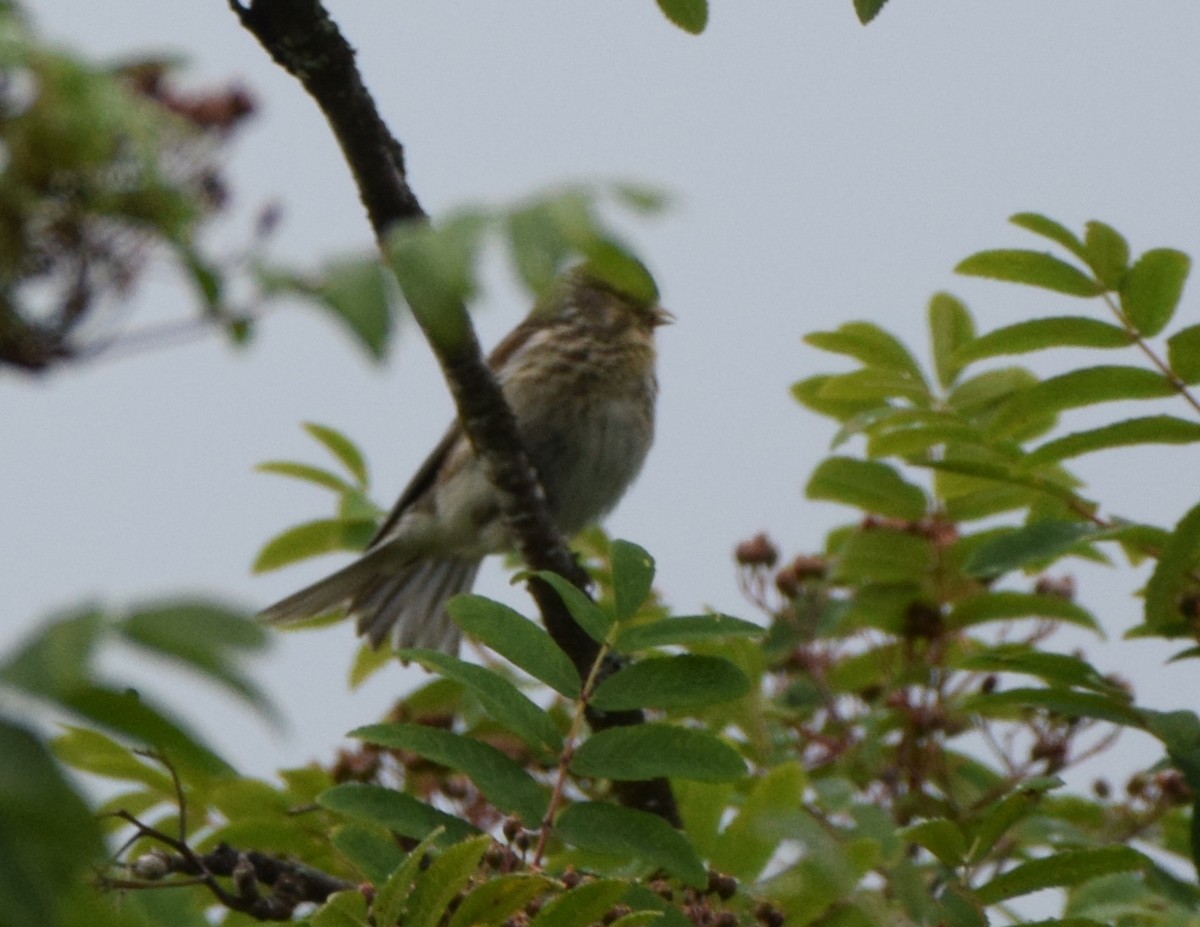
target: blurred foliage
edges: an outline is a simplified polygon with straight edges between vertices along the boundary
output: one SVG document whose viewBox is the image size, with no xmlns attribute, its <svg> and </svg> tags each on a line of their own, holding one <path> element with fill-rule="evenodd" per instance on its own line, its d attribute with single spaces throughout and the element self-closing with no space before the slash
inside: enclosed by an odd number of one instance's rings
<svg viewBox="0 0 1200 927">
<path fill-rule="evenodd" d="M 188 94 L 172 85 L 170 61 L 151 59 L 101 67 L 49 46 L 33 34 L 20 8 L 7 2 L 0 12 L 0 363 L 36 373 L 73 358 L 94 356 L 116 343 L 121 305 L 130 298 L 149 260 L 168 254 L 196 292 L 202 319 L 221 326 L 238 339 L 245 337 L 245 320 L 226 306 L 225 268 L 200 248 L 199 233 L 206 220 L 222 208 L 229 194 L 219 166 L 231 134 L 254 109 L 248 93 L 236 88 Z"/>
</svg>

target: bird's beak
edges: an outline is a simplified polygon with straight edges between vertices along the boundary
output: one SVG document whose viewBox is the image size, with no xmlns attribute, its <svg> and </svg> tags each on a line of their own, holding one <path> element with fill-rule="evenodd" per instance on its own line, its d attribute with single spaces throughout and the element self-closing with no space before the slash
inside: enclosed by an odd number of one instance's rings
<svg viewBox="0 0 1200 927">
<path fill-rule="evenodd" d="M 661 306 L 655 306 L 653 310 L 652 325 L 655 327 L 672 324 L 676 321 L 676 317 L 670 312 Z"/>
</svg>

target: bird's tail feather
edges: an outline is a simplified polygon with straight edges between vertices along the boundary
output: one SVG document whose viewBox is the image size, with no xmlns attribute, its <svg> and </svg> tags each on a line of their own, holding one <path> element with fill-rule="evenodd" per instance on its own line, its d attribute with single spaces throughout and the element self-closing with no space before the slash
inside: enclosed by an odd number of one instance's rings
<svg viewBox="0 0 1200 927">
<path fill-rule="evenodd" d="M 358 632 L 377 648 L 394 631 L 395 644 L 400 647 L 428 647 L 452 654 L 457 650 L 461 631 L 445 611 L 445 604 L 453 595 L 471 590 L 480 561 L 458 559 L 436 560 L 421 559 L 399 566 L 386 549 L 380 549 L 263 610 L 259 617 L 265 621 L 277 624 L 297 623 L 341 609 L 356 620 Z"/>
</svg>

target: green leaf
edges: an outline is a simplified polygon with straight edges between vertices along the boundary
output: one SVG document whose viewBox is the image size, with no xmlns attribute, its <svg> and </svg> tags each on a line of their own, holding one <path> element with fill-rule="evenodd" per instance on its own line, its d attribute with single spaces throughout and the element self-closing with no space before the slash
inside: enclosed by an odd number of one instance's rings
<svg viewBox="0 0 1200 927">
<path fill-rule="evenodd" d="M 307 432 L 324 446 L 347 468 L 359 488 L 366 489 L 369 484 L 368 472 L 364 458 L 355 444 L 341 432 L 329 426 L 307 421 L 303 426 Z"/>
<path fill-rule="evenodd" d="M 413 723 L 370 724 L 351 731 L 349 735 L 380 746 L 410 751 L 441 765 L 456 769 L 469 776 L 486 798 L 503 811 L 517 814 L 526 822 L 537 825 L 544 816 L 549 797 L 548 791 L 536 782 L 523 767 L 489 744 L 445 730 Z"/>
<path fill-rule="evenodd" d="M 961 829 L 952 821 L 942 818 L 923 821 L 918 824 L 902 828 L 897 831 L 897 836 L 906 841 L 916 844 L 931 852 L 940 862 L 949 867 L 956 868 L 963 863 L 967 849 L 966 839 Z"/>
<path fill-rule="evenodd" d="M 492 219 L 482 211 L 464 211 L 443 219 L 435 228 L 419 220 L 398 224 L 388 235 L 386 246 L 388 263 L 395 274 L 406 302 L 432 344 L 443 350 L 453 350 L 461 345 L 469 326 L 465 305 L 476 292 L 476 264 L 484 233 Z"/>
<path fill-rule="evenodd" d="M 833 398 L 824 395 L 823 391 L 826 385 L 833 377 L 832 375 L 818 375 L 793 384 L 791 391 L 794 398 L 804 406 L 819 414 L 844 422 L 860 414 L 877 408 L 879 404 L 875 399 L 855 399 Z"/>
<path fill-rule="evenodd" d="M 174 798 L 175 791 L 172 779 L 162 766 L 141 758 L 130 749 L 98 731 L 66 725 L 65 732 L 53 741 L 53 751 L 61 761 L 78 770 L 109 779 L 142 783 L 163 796 Z"/>
<path fill-rule="evenodd" d="M 252 567 L 255 573 L 269 572 L 302 560 L 334 552 L 357 552 L 363 550 L 376 530 L 375 522 L 363 520 L 322 519 L 301 524 L 288 529 L 270 540 L 261 549 Z"/>
<path fill-rule="evenodd" d="M 710 733 L 663 723 L 646 723 L 633 726 L 611 728 L 594 733 L 576 751 L 571 764 L 572 772 L 581 776 L 622 780 L 644 780 L 661 777 L 711 782 L 729 781 L 746 775 L 746 765 L 738 751 Z"/>
<path fill-rule="evenodd" d="M 1066 654 L 1039 651 L 1026 645 L 1016 644 L 999 645 L 966 657 L 957 663 L 960 668 L 977 672 L 1016 673 L 1035 676 L 1051 685 L 1089 689 L 1104 695 L 1121 697 L 1123 692 L 1083 659 Z"/>
<path fill-rule="evenodd" d="M 756 880 L 775 856 L 782 840 L 788 835 L 778 824 L 781 809 L 799 809 L 804 802 L 806 778 L 803 768 L 796 762 L 786 762 L 770 769 L 754 783 L 735 817 L 722 832 L 710 862 L 714 867 L 744 880 Z"/>
<path fill-rule="evenodd" d="M 947 388 L 955 382 L 963 365 L 958 356 L 976 337 L 974 321 L 965 305 L 951 294 L 940 292 L 933 296 L 929 305 L 929 319 L 934 363 L 940 385 Z"/>
<path fill-rule="evenodd" d="M 532 748 L 556 754 L 562 749 L 562 736 L 549 715 L 506 679 L 492 671 L 437 651 L 424 649 L 408 649 L 397 652 L 401 659 L 416 662 L 445 678 L 458 682 L 470 689 L 476 695 L 485 711 L 498 723 L 519 736 Z"/>
<path fill-rule="evenodd" d="M 1009 217 L 1011 223 L 1049 239 L 1061 245 L 1081 259 L 1086 259 L 1086 250 L 1083 242 L 1072 232 L 1057 221 L 1036 213 L 1020 213 Z"/>
<path fill-rule="evenodd" d="M 1021 463 L 1022 467 L 1034 467 L 1117 447 L 1147 444 L 1186 444 L 1200 441 L 1200 424 L 1168 415 L 1160 415 L 1125 420 L 1097 428 L 1070 434 L 1043 444 L 1031 451 Z"/>
<path fill-rule="evenodd" d="M 620 629 L 614 644 L 615 649 L 626 654 L 653 648 L 692 643 L 707 640 L 734 637 L 760 637 L 766 633 L 766 629 L 750 622 L 720 614 L 676 617 Z"/>
<path fill-rule="evenodd" d="M 372 921 L 377 925 L 393 925 L 398 924 L 418 873 L 429 861 L 430 849 L 442 835 L 443 831 L 438 827 L 427 836 L 403 858 L 397 861 L 378 887 L 371 906 Z"/>
<path fill-rule="evenodd" d="M 888 0 L 854 0 L 854 7 L 856 15 L 861 23 L 865 25 L 871 22 L 878 15 Z"/>
<path fill-rule="evenodd" d="M 576 927 L 601 921 L 611 908 L 629 892 L 630 886 L 627 881 L 615 879 L 597 879 L 590 882 L 584 882 L 550 900 L 530 922 L 530 927 Z"/>
<path fill-rule="evenodd" d="M 1067 850 L 1021 864 L 1001 874 L 978 888 L 975 893 L 981 902 L 991 905 L 1047 888 L 1073 886 L 1105 875 L 1143 869 L 1148 863 L 1147 858 L 1134 849 L 1124 846 L 1109 846 L 1100 848 Z"/>
<path fill-rule="evenodd" d="M 830 457 L 823 461 L 814 472 L 806 488 L 807 498 L 841 502 L 873 513 L 914 521 L 923 517 L 927 509 L 927 498 L 921 488 L 904 480 L 894 468 L 876 461 L 866 461 L 845 457 Z"/>
<path fill-rule="evenodd" d="M 1073 296 L 1094 297 L 1102 293 L 1102 286 L 1077 268 L 1048 253 L 1014 249 L 996 249 L 977 253 L 961 261 L 955 269 L 958 273 L 1039 287 Z"/>
<path fill-rule="evenodd" d="M 1047 379 L 1016 394 L 992 421 L 992 428 L 999 433 L 1013 433 L 1029 418 L 1109 401 L 1154 399 L 1172 396 L 1175 391 L 1169 380 L 1158 372 L 1142 368 L 1122 366 L 1096 366 L 1073 371 Z"/>
<path fill-rule="evenodd" d="M 1121 307 L 1125 314 L 1143 336 L 1153 336 L 1162 331 L 1170 321 L 1176 309 L 1190 269 L 1190 258 L 1182 252 L 1170 249 L 1153 249 L 1142 254 L 1128 273 L 1120 289 Z"/>
<path fill-rule="evenodd" d="M 1165 629 L 1180 622 L 1182 618 L 1180 608 L 1183 595 L 1200 584 L 1193 575 L 1200 550 L 1200 503 L 1190 509 L 1175 527 L 1162 551 L 1145 590 L 1145 622 L 1152 629 Z"/>
<path fill-rule="evenodd" d="M 571 616 L 582 629 L 594 640 L 602 643 L 606 640 L 613 623 L 612 618 L 585 593 L 564 577 L 548 571 L 538 571 L 531 574 L 549 585 L 557 592 Z"/>
<path fill-rule="evenodd" d="M 321 282 L 314 293 L 320 304 L 331 310 L 335 317 L 345 325 L 371 357 L 378 362 L 384 358 L 392 326 L 392 292 L 395 284 L 390 274 L 376 257 L 335 259 L 324 266 Z"/>
<path fill-rule="evenodd" d="M 1034 780 L 1028 780 L 997 801 L 990 802 L 980 809 L 980 818 L 971 822 L 967 830 L 969 853 L 968 862 L 974 864 L 982 861 L 992 854 L 999 839 L 1018 823 L 1031 815 L 1041 803 L 1046 792 L 1062 786 L 1062 780 L 1056 777 L 1042 777 Z"/>
<path fill-rule="evenodd" d="M 1009 399 L 1012 395 L 1037 383 L 1037 378 L 1025 368 L 1010 367 L 985 372 L 962 382 L 955 387 L 947 398 L 948 405 L 968 419 L 978 419 L 991 413 Z"/>
<path fill-rule="evenodd" d="M 1183 710 L 1164 712 L 1142 709 L 1142 715 L 1147 731 L 1162 741 L 1172 762 L 1184 775 L 1186 781 L 1193 790 L 1200 789 L 1200 720 L 1194 712 Z"/>
<path fill-rule="evenodd" d="M 444 916 L 450 903 L 468 884 L 478 869 L 483 856 L 492 843 L 492 838 L 486 834 L 445 849 L 420 876 L 409 897 L 402 923 L 407 927 L 436 927 Z"/>
<path fill-rule="evenodd" d="M 708 880 L 707 870 L 685 836 L 671 827 L 664 819 L 653 814 L 599 802 L 581 802 L 569 806 L 560 814 L 556 822 L 557 834 L 567 843 L 586 850 L 640 860 L 663 869 L 692 887 L 705 887 Z"/>
<path fill-rule="evenodd" d="M 442 838 L 437 842 L 447 844 L 469 838 L 478 832 L 472 825 L 454 816 L 436 809 L 404 793 L 378 785 L 352 782 L 336 785 L 317 796 L 317 802 L 321 807 L 342 814 L 351 819 L 385 827 L 403 836 L 421 841 L 440 828 L 444 829 Z"/>
<path fill-rule="evenodd" d="M 458 906 L 450 920 L 449 927 L 498 927 L 508 921 L 511 916 L 524 909 L 529 903 L 549 890 L 554 884 L 547 878 L 534 874 L 517 872 L 497 877 L 493 876 L 469 893 Z"/>
<path fill-rule="evenodd" d="M 367 918 L 367 902 L 362 892 L 355 888 L 334 893 L 329 896 L 324 904 L 313 913 L 311 920 L 312 927 L 369 927 L 370 923 Z"/>
<path fill-rule="evenodd" d="M 264 650 L 269 640 L 265 629 L 245 613 L 210 602 L 182 600 L 139 609 L 115 626 L 126 640 L 144 649 L 189 667 L 243 699 L 269 718 L 278 718 L 278 713 L 258 686 L 237 670 L 233 662 L 237 652 L 251 652 Z"/>
<path fill-rule="evenodd" d="M 702 33 L 706 27 L 709 13 L 707 0 L 657 0 L 659 8 L 672 23 L 687 32 L 696 35 Z"/>
<path fill-rule="evenodd" d="M 371 882 L 381 886 L 393 871 L 405 861 L 405 853 L 397 846 L 394 836 L 384 828 L 354 823 L 348 823 L 333 830 L 330 840 L 334 848 L 343 856 L 350 860 Z"/>
<path fill-rule="evenodd" d="M 447 610 L 456 623 L 467 633 L 534 677 L 569 699 L 578 698 L 582 685 L 577 670 L 566 655 L 542 629 L 516 611 L 498 602 L 477 595 L 458 595 L 449 602 Z"/>
<path fill-rule="evenodd" d="M 1200 382 L 1200 323 L 1179 330 L 1167 340 L 1168 361 L 1173 372 L 1186 384 L 1193 385 Z"/>
<path fill-rule="evenodd" d="M 649 595 L 655 572 L 654 558 L 641 547 L 628 541 L 613 539 L 610 544 L 610 553 L 616 620 L 621 623 L 632 617 Z"/>
<path fill-rule="evenodd" d="M 255 471 L 265 473 L 271 473 L 301 480 L 316 484 L 340 493 L 349 492 L 353 487 L 343 479 L 330 471 L 314 466 L 296 462 L 286 461 L 267 461 L 256 466 Z"/>
<path fill-rule="evenodd" d="M 618 711 L 639 708 L 681 709 L 698 707 L 731 701 L 745 695 L 751 688 L 750 681 L 742 671 L 730 661 L 719 657 L 684 654 L 667 657 L 646 659 L 626 666 L 600 683 L 595 690 L 592 702 L 595 707 L 603 711 Z"/>
<path fill-rule="evenodd" d="M 875 367 L 866 367 L 852 372 L 825 377 L 820 384 L 818 399 L 825 402 L 858 403 L 870 402 L 872 407 L 887 399 L 894 398 L 907 399 L 918 405 L 927 406 L 932 400 L 928 385 L 920 378 L 904 370 Z"/>
<path fill-rule="evenodd" d="M 0 665 L 0 681 L 39 697 L 54 698 L 60 693 L 88 683 L 94 674 L 92 665 L 97 645 L 105 631 L 106 618 L 101 612 L 91 609 L 83 609 L 56 618 L 41 626 Z"/>
<path fill-rule="evenodd" d="M 852 357 L 860 361 L 864 366 L 897 371 L 918 381 L 923 381 L 920 367 L 905 346 L 897 338 L 873 323 L 858 321 L 844 324 L 834 331 L 810 333 L 803 338 L 806 343 L 823 350 Z"/>
<path fill-rule="evenodd" d="M 837 551 L 833 577 L 839 582 L 895 584 L 914 583 L 923 579 L 932 567 L 934 555 L 927 540 L 906 532 L 882 527 L 852 532 Z"/>
<path fill-rule="evenodd" d="M 1038 708 L 1068 717 L 1086 717 L 1125 726 L 1142 727 L 1142 715 L 1128 704 L 1127 697 L 1114 694 L 1109 695 L 1058 688 L 1015 688 L 1003 691 L 967 696 L 962 703 L 962 709 L 989 717 L 1011 718 L 1014 709 Z"/>
<path fill-rule="evenodd" d="M 1095 538 L 1102 529 L 1085 522 L 1044 519 L 1004 533 L 976 548 L 967 559 L 962 569 L 970 576 L 990 576 L 999 575 L 1037 563 L 1051 560 L 1070 552 L 1082 543 Z"/>
<path fill-rule="evenodd" d="M 1056 347 L 1080 347 L 1113 348 L 1125 347 L 1133 342 L 1133 337 L 1123 328 L 1095 319 L 1071 316 L 1061 316 L 1036 319 L 1007 326 L 991 331 L 966 344 L 955 356 L 955 360 L 963 364 L 973 361 L 997 356 L 1023 354 Z"/>
<path fill-rule="evenodd" d="M 1127 270 L 1130 254 L 1128 243 L 1117 231 L 1103 222 L 1091 221 L 1086 224 L 1085 247 L 1085 259 L 1093 271 L 1108 289 L 1115 290 L 1119 288 Z"/>
<path fill-rule="evenodd" d="M 96 819 L 38 738 L 24 728 L 0 718 L 0 842 L 0 891 L 5 927 L 42 927 L 59 923 L 62 899 L 69 889 L 85 879 L 88 865 L 101 863 L 104 849 Z"/>
<path fill-rule="evenodd" d="M 1008 591 L 991 591 L 963 599 L 954 605 L 947 618 L 947 626 L 954 629 L 963 629 L 991 621 L 1024 618 L 1048 618 L 1073 624 L 1100 632 L 1100 627 L 1092 614 L 1088 610 L 1073 602 L 1057 596 L 1033 594 Z"/>
</svg>

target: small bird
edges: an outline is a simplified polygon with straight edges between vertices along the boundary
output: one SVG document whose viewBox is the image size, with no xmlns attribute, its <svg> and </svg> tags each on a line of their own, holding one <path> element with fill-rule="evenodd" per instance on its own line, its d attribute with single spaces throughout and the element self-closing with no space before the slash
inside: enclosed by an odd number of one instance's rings
<svg viewBox="0 0 1200 927">
<path fill-rule="evenodd" d="M 637 475 L 652 443 L 657 390 L 654 329 L 673 320 L 657 303 L 657 294 L 648 273 L 636 296 L 582 265 L 564 273 L 532 311 L 493 351 L 488 361 L 512 410 L 525 448 L 537 472 L 559 531 L 570 537 L 611 510 Z M 444 608 L 451 596 L 470 590 L 483 556 L 514 549 L 501 516 L 499 500 L 457 421 L 415 474 L 364 553 L 357 561 L 265 609 L 259 616 L 270 623 L 294 623 L 342 609 L 356 620 L 358 632 L 377 648 L 390 636 L 397 647 L 425 647 L 455 653 L 461 633 Z"/>
</svg>

